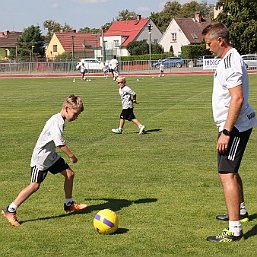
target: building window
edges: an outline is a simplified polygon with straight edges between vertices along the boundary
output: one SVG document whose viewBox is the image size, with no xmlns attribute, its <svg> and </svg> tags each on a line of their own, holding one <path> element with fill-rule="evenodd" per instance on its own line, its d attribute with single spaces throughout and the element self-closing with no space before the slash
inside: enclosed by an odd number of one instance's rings
<svg viewBox="0 0 257 257">
<path fill-rule="evenodd" d="M 53 45 L 53 52 L 57 52 L 57 45 Z"/>
<path fill-rule="evenodd" d="M 119 40 L 114 40 L 114 47 L 120 47 Z"/>
<path fill-rule="evenodd" d="M 171 40 L 172 42 L 177 41 L 177 33 L 171 33 Z"/>
<path fill-rule="evenodd" d="M 194 33 L 191 34 L 191 35 L 193 39 L 197 39 L 199 37 Z"/>
</svg>

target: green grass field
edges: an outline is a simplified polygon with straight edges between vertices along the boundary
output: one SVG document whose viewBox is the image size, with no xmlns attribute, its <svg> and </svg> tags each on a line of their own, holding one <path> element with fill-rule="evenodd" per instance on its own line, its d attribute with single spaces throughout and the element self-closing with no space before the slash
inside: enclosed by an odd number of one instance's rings
<svg viewBox="0 0 257 257">
<path fill-rule="evenodd" d="M 59 111 L 64 98 L 71 93 L 81 96 L 85 104 L 85 110 L 74 123 L 66 123 L 65 136 L 67 144 L 77 156 L 79 161 L 71 166 L 75 171 L 74 200 L 90 205 L 86 212 L 79 214 L 67 214 L 63 212 L 63 176 L 49 174 L 39 190 L 18 209 L 17 215 L 22 225 L 18 228 L 9 227 L 7 220 L 0 216 L 0 227 L 1 257 L 18 256 L 24 257 L 33 256 L 95 256 L 112 257 L 125 256 L 132 257 L 173 256 L 256 256 L 257 242 L 257 197 L 256 193 L 257 131 L 253 132 L 241 166 L 240 173 L 244 181 L 246 203 L 248 211 L 251 215 L 251 221 L 243 225 L 245 235 L 243 240 L 229 244 L 213 244 L 205 240 L 207 236 L 221 232 L 228 224 L 214 220 L 216 215 L 226 213 L 222 190 L 217 176 L 215 147 L 217 132 L 213 122 L 211 109 L 212 75 L 197 75 L 189 76 L 182 75 L 160 78 L 147 77 L 137 81 L 137 77 L 127 77 L 127 84 L 136 91 L 139 104 L 135 106 L 135 115 L 146 127 L 148 133 L 138 136 L 138 130 L 134 124 L 126 122 L 123 135 L 114 135 L 110 130 L 118 126 L 121 107 L 117 84 L 110 79 L 92 78 L 92 82 L 85 82 L 78 79 L 73 84 L 73 78 L 0 79 L 1 135 L 0 203 L 1 209 L 10 203 L 30 181 L 30 158 L 37 139 L 47 119 Z M 120 220 L 120 228 L 116 234 L 107 236 L 97 234 L 93 227 L 93 217 L 100 209 L 109 208 L 117 212 Z M 257 111 L 257 75 L 250 75 L 250 103 Z"/>
</svg>

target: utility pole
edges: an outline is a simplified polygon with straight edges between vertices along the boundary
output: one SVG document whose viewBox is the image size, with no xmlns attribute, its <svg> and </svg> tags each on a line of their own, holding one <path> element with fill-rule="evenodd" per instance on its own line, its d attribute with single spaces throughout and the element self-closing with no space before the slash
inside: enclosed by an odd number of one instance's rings
<svg viewBox="0 0 257 257">
<path fill-rule="evenodd" d="M 74 36 L 73 35 L 71 36 L 72 40 L 72 70 L 74 67 Z"/>
<path fill-rule="evenodd" d="M 148 26 L 149 36 L 149 54 L 150 62 L 149 63 L 151 68 L 151 57 L 152 53 L 151 40 L 151 36 L 152 26 L 149 22 Z"/>
<path fill-rule="evenodd" d="M 104 31 L 103 27 L 101 27 L 102 41 L 102 53 L 103 63 L 105 64 L 106 59 L 105 52 L 104 37 Z"/>
</svg>

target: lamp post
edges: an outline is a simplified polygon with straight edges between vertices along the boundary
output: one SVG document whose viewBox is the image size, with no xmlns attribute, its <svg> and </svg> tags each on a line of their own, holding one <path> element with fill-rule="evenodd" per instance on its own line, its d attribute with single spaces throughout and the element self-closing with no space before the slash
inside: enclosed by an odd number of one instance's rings
<svg viewBox="0 0 257 257">
<path fill-rule="evenodd" d="M 34 47 L 36 46 L 32 45 L 31 54 L 31 61 L 35 60 L 34 59 L 33 57 Z"/>
<path fill-rule="evenodd" d="M 152 26 L 149 22 L 148 26 L 149 36 L 149 52 L 150 64 L 150 68 L 151 66 L 151 56 L 152 52 L 151 41 L 151 36 Z"/>
</svg>

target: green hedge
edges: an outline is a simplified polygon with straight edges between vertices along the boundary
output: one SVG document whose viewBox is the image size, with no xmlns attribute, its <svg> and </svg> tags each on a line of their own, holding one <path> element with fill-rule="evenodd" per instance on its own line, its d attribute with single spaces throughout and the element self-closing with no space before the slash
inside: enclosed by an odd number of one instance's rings
<svg viewBox="0 0 257 257">
<path fill-rule="evenodd" d="M 143 60 L 150 60 L 150 55 L 148 54 L 144 54 L 146 55 L 140 55 L 128 56 L 124 56 L 120 57 L 121 62 L 122 61 L 126 61 Z M 164 53 L 160 54 L 152 54 L 151 56 L 151 60 L 157 60 L 162 59 L 173 56 L 172 53 Z"/>
</svg>

